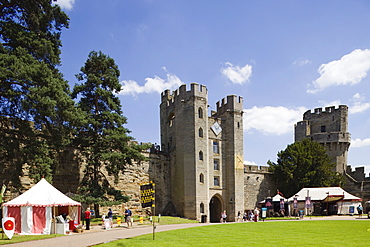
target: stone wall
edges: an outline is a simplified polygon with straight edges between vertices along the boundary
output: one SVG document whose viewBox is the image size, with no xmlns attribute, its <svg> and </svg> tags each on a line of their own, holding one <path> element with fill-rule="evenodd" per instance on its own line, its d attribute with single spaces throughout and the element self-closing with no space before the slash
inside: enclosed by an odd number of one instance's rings
<svg viewBox="0 0 370 247">
<path fill-rule="evenodd" d="M 268 167 L 262 166 L 258 167 L 260 166 L 245 165 L 244 174 L 244 206 L 245 210 L 252 210 L 257 206 L 259 202 L 265 199 L 269 196 L 274 196 L 277 190 L 276 186 L 272 178 L 271 173 L 268 172 Z"/>
</svg>

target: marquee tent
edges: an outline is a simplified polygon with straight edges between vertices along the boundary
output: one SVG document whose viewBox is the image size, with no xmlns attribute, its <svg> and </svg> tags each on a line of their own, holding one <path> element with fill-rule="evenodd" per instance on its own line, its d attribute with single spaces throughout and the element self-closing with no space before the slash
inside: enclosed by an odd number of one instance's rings
<svg viewBox="0 0 370 247">
<path fill-rule="evenodd" d="M 314 207 L 312 208 L 316 214 L 321 214 L 321 210 L 326 210 L 331 214 L 351 214 L 355 213 L 350 211 L 356 208 L 362 200 L 362 199 L 347 192 L 340 187 L 319 187 L 317 188 L 304 188 L 302 189 L 292 197 L 288 198 L 288 202 L 293 202 L 294 198 L 297 198 L 298 204 L 298 209 L 301 210 L 305 209 L 306 197 L 310 197 L 310 200 Z"/>
<path fill-rule="evenodd" d="M 272 202 L 276 202 L 280 203 L 281 199 L 285 200 L 284 201 L 286 200 L 285 197 L 284 197 L 279 194 L 277 194 L 271 198 L 272 200 Z M 264 204 L 266 203 L 266 199 L 261 201 L 260 200 L 259 204 Z"/>
<path fill-rule="evenodd" d="M 26 234 L 50 234 L 52 223 L 51 225 L 53 215 L 65 213 L 69 215 L 71 219 L 79 223 L 81 203 L 75 201 L 65 195 L 49 183 L 43 178 L 39 182 L 30 189 L 24 193 L 12 200 L 3 204 L 3 217 L 15 217 L 15 233 Z"/>
</svg>

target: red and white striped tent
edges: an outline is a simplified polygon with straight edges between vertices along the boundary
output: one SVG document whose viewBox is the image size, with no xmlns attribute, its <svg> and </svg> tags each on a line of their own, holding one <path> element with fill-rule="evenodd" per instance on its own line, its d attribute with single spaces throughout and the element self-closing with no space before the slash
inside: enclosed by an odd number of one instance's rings
<svg viewBox="0 0 370 247">
<path fill-rule="evenodd" d="M 80 211 L 81 203 L 73 200 L 54 187 L 43 178 L 38 183 L 24 193 L 10 201 L 3 204 L 3 217 L 15 217 L 15 233 L 28 235 L 33 234 L 50 234 L 53 215 L 65 213 L 73 220 L 75 220 L 80 224 Z"/>
</svg>

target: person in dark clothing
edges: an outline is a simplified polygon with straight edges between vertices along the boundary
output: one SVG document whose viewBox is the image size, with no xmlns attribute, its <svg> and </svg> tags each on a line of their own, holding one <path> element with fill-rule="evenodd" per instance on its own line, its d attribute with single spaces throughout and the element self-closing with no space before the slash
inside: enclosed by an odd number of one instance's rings
<svg viewBox="0 0 370 247">
<path fill-rule="evenodd" d="M 113 225 L 113 213 L 111 208 L 110 207 L 107 215 L 109 220 L 110 227 L 114 226 Z"/>
</svg>

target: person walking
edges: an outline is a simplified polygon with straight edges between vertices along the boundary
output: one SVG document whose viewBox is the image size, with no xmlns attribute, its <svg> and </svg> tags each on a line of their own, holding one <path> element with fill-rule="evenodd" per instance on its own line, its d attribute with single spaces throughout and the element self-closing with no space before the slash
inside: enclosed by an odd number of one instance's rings
<svg viewBox="0 0 370 247">
<path fill-rule="evenodd" d="M 127 224 L 127 228 L 131 227 L 130 226 L 130 225 L 132 226 L 131 218 L 132 214 L 131 210 L 129 209 L 127 208 L 129 207 L 125 207 L 125 211 L 124 213 L 125 217 L 125 221 Z"/>
<path fill-rule="evenodd" d="M 109 208 L 108 214 L 107 214 L 109 222 L 110 227 L 113 227 L 113 213 L 111 208 Z"/>
<path fill-rule="evenodd" d="M 221 223 L 226 223 L 227 216 L 226 211 L 225 209 L 221 214 Z"/>
<path fill-rule="evenodd" d="M 90 230 L 90 219 L 91 215 L 90 208 L 87 208 L 84 214 L 86 223 L 86 227 L 85 230 Z"/>
<path fill-rule="evenodd" d="M 254 211 L 254 221 L 257 222 L 258 222 L 259 214 L 259 210 L 257 206 Z"/>
<path fill-rule="evenodd" d="M 362 217 L 363 209 L 361 204 L 359 204 L 357 208 L 358 214 L 360 218 Z"/>
</svg>

